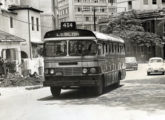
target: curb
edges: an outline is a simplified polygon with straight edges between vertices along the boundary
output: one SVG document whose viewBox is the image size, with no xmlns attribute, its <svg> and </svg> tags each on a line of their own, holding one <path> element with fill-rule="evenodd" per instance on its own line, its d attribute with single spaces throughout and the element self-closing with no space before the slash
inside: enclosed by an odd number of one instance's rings
<svg viewBox="0 0 165 120">
<path fill-rule="evenodd" d="M 41 86 L 36 86 L 28 87 L 24 88 L 27 90 L 31 90 L 40 89 L 44 87 L 40 85 Z"/>
</svg>

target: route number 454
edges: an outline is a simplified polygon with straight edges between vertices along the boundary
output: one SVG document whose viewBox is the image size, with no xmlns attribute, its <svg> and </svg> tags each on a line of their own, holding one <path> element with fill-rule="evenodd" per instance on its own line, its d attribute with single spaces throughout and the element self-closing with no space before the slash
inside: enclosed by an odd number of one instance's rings
<svg viewBox="0 0 165 120">
<path fill-rule="evenodd" d="M 61 29 L 76 29 L 76 23 L 74 22 L 61 22 Z"/>
</svg>

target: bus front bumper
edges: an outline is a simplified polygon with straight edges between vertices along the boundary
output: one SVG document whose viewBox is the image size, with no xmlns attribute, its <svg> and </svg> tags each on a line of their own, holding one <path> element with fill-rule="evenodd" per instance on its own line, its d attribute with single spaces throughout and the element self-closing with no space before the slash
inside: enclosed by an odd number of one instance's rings
<svg viewBox="0 0 165 120">
<path fill-rule="evenodd" d="M 87 86 L 85 87 L 90 86 L 95 86 L 99 84 L 99 79 L 103 79 L 101 77 L 101 75 L 93 75 L 91 76 L 47 76 L 45 77 L 45 81 L 43 82 L 43 86 L 57 86 L 61 87 L 66 86 L 66 87 L 75 86 L 83 87 L 84 85 L 84 87 Z"/>
</svg>

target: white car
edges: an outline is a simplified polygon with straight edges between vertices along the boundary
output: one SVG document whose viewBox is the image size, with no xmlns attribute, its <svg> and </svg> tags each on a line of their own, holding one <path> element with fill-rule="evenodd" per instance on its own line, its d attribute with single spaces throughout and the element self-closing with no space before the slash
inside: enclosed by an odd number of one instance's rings
<svg viewBox="0 0 165 120">
<path fill-rule="evenodd" d="M 150 58 L 149 60 L 147 72 L 147 75 L 154 74 L 164 74 L 165 72 L 164 66 L 164 62 L 162 58 L 158 57 L 152 57 L 154 58 Z"/>
</svg>

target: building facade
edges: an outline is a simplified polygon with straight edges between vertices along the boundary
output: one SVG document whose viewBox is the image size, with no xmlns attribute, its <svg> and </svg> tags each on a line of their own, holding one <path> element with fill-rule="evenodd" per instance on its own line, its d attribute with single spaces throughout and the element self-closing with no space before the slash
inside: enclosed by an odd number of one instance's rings
<svg viewBox="0 0 165 120">
<path fill-rule="evenodd" d="M 96 23 L 96 27 L 97 31 L 98 29 L 97 23 L 100 18 L 106 18 L 115 13 L 116 13 L 116 0 L 58 0 L 58 12 L 57 16 L 59 25 L 59 27 L 61 22 L 70 21 L 75 21 L 77 25 L 77 28 L 87 29 L 92 30 L 94 30 L 94 23 L 95 25 Z M 95 15 L 95 19 L 94 18 Z M 95 23 L 94 22 L 95 20 Z"/>
<path fill-rule="evenodd" d="M 15 3 L 19 3 L 17 4 L 13 3 L 13 1 L 12 0 L 11 4 L 9 0 L 4 0 L 6 1 L 1 0 L 2 3 L 0 13 L 0 30 L 1 32 L 0 37 L 2 41 L 0 43 L 0 56 L 9 61 L 17 61 L 17 65 L 21 64 L 21 59 L 26 58 L 34 58 L 38 57 L 38 45 L 42 43 L 41 38 L 41 26 L 40 19 L 41 21 L 40 14 L 42 11 L 31 7 L 25 6 L 21 6 L 19 0 Z"/>
<path fill-rule="evenodd" d="M 57 29 L 57 21 L 55 15 L 56 17 L 56 7 L 57 3 L 56 5 L 57 0 L 21 0 L 20 3 L 22 5 L 27 5 L 32 7 L 43 11 L 40 15 L 41 19 L 41 32 L 42 40 L 46 32 L 52 30 Z"/>
<path fill-rule="evenodd" d="M 118 13 L 121 12 L 132 10 L 132 9 L 137 10 L 142 10 L 140 11 L 148 10 L 152 10 L 161 9 L 165 7 L 165 0 L 117 0 L 117 11 Z"/>
</svg>

